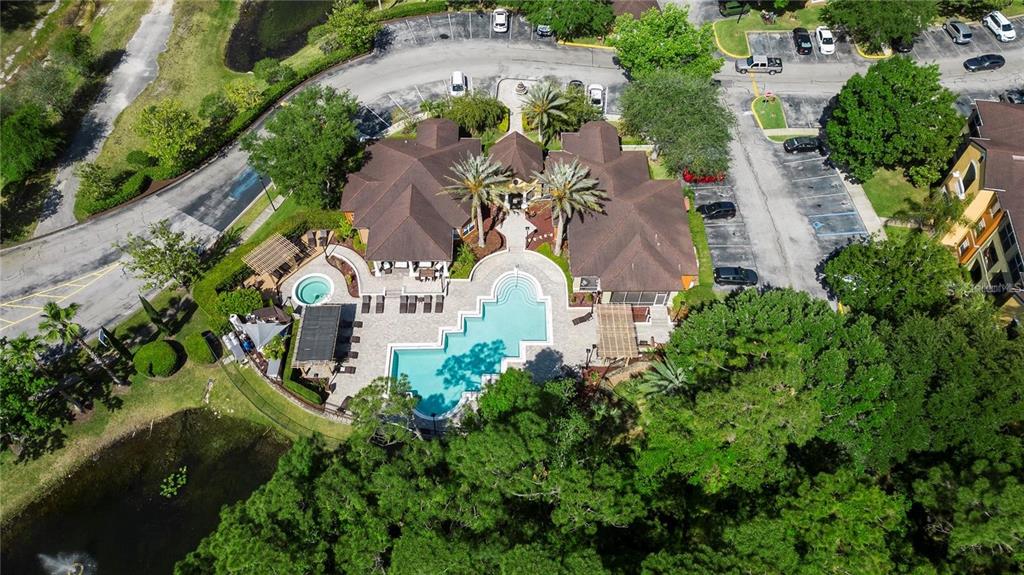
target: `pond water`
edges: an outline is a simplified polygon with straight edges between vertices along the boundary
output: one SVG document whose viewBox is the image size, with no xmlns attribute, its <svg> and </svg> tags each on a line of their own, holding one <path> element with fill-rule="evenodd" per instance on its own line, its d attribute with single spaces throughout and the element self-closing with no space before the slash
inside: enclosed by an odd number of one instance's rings
<svg viewBox="0 0 1024 575">
<path fill-rule="evenodd" d="M 84 571 L 111 574 L 172 573 L 173 566 L 217 526 L 221 506 L 244 499 L 272 476 L 278 459 L 288 447 L 288 442 L 268 429 L 241 420 L 217 416 L 207 409 L 184 411 L 112 445 L 72 475 L 44 499 L 32 505 L 4 528 L 0 568 L 4 574 L 65 573 L 75 563 L 88 567 Z M 187 481 L 174 498 L 161 496 L 161 481 L 183 466 L 187 466 Z"/>
<path fill-rule="evenodd" d="M 310 29 L 326 21 L 334 0 L 291 0 L 287 2 L 269 2 L 249 0 L 242 4 L 238 20 L 233 29 L 226 48 L 225 63 L 232 71 L 249 72 L 259 60 L 269 57 L 281 60 L 295 53 L 307 44 L 307 36 Z"/>
</svg>

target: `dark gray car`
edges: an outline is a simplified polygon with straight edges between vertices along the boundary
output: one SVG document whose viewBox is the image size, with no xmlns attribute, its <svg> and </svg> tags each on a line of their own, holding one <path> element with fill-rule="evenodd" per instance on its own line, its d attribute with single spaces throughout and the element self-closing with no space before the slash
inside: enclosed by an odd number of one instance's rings
<svg viewBox="0 0 1024 575">
<path fill-rule="evenodd" d="M 714 282 L 720 285 L 756 285 L 758 281 L 757 273 L 753 270 L 741 267 L 718 267 L 714 269 Z"/>
<path fill-rule="evenodd" d="M 966 60 L 964 64 L 965 69 L 971 72 L 986 71 L 997 70 L 1005 65 L 1005 58 L 997 54 L 986 54 Z"/>
</svg>

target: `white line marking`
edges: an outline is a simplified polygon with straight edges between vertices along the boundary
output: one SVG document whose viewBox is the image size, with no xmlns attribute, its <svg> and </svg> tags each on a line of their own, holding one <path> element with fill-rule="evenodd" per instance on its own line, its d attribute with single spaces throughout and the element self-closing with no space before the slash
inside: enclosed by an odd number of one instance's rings
<svg viewBox="0 0 1024 575">
<path fill-rule="evenodd" d="M 806 181 L 820 179 L 837 177 L 835 174 L 831 174 L 827 175 L 802 178 L 789 180 L 792 182 Z"/>
</svg>

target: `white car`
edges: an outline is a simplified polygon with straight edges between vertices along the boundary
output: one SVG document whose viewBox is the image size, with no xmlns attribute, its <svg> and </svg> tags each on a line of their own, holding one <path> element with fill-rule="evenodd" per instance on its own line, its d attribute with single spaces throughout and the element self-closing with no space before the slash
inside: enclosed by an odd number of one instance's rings
<svg viewBox="0 0 1024 575">
<path fill-rule="evenodd" d="M 820 54 L 830 55 L 835 53 L 835 40 L 831 31 L 825 26 L 815 28 L 815 34 L 819 47 Z"/>
<path fill-rule="evenodd" d="M 507 33 L 509 25 L 509 12 L 504 9 L 495 9 L 492 14 L 492 28 L 495 33 Z"/>
<path fill-rule="evenodd" d="M 605 97 L 604 87 L 599 84 L 590 84 L 587 88 L 587 93 L 592 105 L 593 105 L 604 113 Z"/>
<path fill-rule="evenodd" d="M 999 11 L 993 11 L 986 15 L 983 21 L 984 25 L 989 28 L 1000 42 L 1008 42 L 1016 39 L 1016 30 L 1010 21 Z"/>
<path fill-rule="evenodd" d="M 456 71 L 452 73 L 449 89 L 450 96 L 455 97 L 459 97 L 465 95 L 469 89 L 469 78 L 460 71 Z"/>
</svg>

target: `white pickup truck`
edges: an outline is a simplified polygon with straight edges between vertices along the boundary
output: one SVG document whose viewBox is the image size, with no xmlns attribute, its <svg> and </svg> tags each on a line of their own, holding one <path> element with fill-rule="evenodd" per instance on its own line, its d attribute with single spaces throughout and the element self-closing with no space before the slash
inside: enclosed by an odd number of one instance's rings
<svg viewBox="0 0 1024 575">
<path fill-rule="evenodd" d="M 781 73 L 783 69 L 783 66 L 781 58 L 765 56 L 766 55 L 753 55 L 744 60 L 736 60 L 735 65 L 736 71 L 745 74 L 752 71 L 757 72 L 766 72 L 770 75 Z"/>
</svg>

